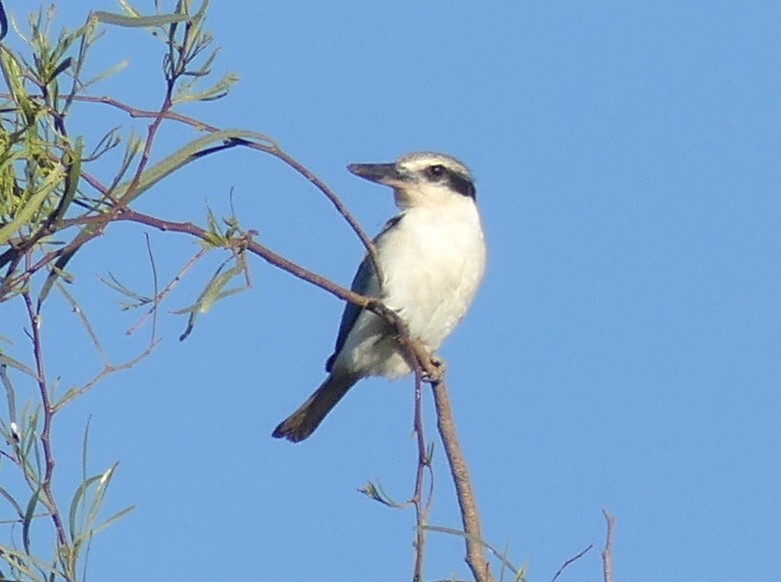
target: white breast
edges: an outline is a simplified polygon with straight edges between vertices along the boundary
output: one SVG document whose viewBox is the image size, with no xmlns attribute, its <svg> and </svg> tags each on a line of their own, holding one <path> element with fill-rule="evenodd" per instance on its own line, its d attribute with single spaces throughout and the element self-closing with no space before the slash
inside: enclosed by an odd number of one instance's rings
<svg viewBox="0 0 781 582">
<path fill-rule="evenodd" d="M 383 299 L 387 306 L 399 312 L 408 324 L 411 336 L 422 341 L 430 350 L 436 350 L 465 314 L 475 295 L 484 274 L 486 251 L 479 215 L 472 199 L 458 196 L 449 203 L 435 206 L 418 206 L 406 210 L 395 224 L 376 241 L 383 276 Z M 358 317 L 334 363 L 335 367 L 353 375 L 396 378 L 412 372 L 389 326 L 372 313 L 364 310 Z"/>
<path fill-rule="evenodd" d="M 435 351 L 464 315 L 475 295 L 484 273 L 486 254 L 485 244 L 477 208 L 471 199 L 460 197 L 446 205 L 416 207 L 405 212 L 395 229 L 380 241 L 379 253 L 385 276 L 384 290 L 386 304 L 400 313 L 408 323 L 411 335 Z"/>
</svg>

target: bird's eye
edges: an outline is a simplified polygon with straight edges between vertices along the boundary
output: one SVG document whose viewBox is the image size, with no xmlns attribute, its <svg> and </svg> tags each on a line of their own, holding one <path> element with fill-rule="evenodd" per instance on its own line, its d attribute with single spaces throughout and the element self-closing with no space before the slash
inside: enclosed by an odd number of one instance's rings
<svg viewBox="0 0 781 582">
<path fill-rule="evenodd" d="M 439 179 L 446 174 L 446 168 L 442 165 L 436 164 L 438 165 L 433 165 L 426 168 L 426 173 L 429 178 L 434 179 Z"/>
</svg>

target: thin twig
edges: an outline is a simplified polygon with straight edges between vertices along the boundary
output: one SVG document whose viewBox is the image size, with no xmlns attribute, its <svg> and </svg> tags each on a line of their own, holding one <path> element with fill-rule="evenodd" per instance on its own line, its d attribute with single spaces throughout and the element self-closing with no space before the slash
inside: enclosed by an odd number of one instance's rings
<svg viewBox="0 0 781 582">
<path fill-rule="evenodd" d="M 166 286 L 160 292 L 156 294 L 153 300 L 153 306 L 132 326 L 125 331 L 126 335 L 133 335 L 156 310 L 158 306 L 173 289 L 177 283 L 179 283 L 187 272 L 202 258 L 206 255 L 208 249 L 203 247 L 193 256 L 186 263 Z"/>
<path fill-rule="evenodd" d="M 40 333 L 40 318 L 34 307 L 30 293 L 26 290 L 22 294 L 31 328 L 31 336 L 39 391 L 43 413 L 43 425 L 40 437 L 44 455 L 44 474 L 40 486 L 45 498 L 47 507 L 56 530 L 58 544 L 64 551 L 68 546 L 68 540 L 58 507 L 52 491 L 52 479 L 55 465 L 55 461 L 51 443 L 51 428 L 54 411 L 50 403 L 48 387 L 46 379 L 42 341 Z"/>
<path fill-rule="evenodd" d="M 273 155 L 285 163 L 304 177 L 325 195 L 346 221 L 359 238 L 369 254 L 381 285 L 384 280 L 378 256 L 373 241 L 363 229 L 355 218 L 334 191 L 323 182 L 319 177 L 280 147 L 275 140 L 266 136 L 259 136 L 267 143 L 252 142 L 244 140 L 236 140 L 235 144 L 226 145 L 241 145 Z M 170 110 L 162 111 L 143 110 L 109 97 L 101 97 L 80 95 L 73 97 L 75 101 L 105 104 L 123 111 L 133 118 L 149 118 L 157 120 L 161 116 L 166 119 L 185 124 L 198 130 L 214 133 L 220 131 L 218 127 Z"/>
<path fill-rule="evenodd" d="M 284 270 L 297 277 L 315 285 L 339 298 L 379 313 L 384 319 L 393 318 L 392 312 L 386 308 L 380 307 L 381 303 L 375 298 L 367 297 L 354 292 L 334 283 L 329 280 L 290 261 L 253 240 L 243 237 L 232 240 L 237 249 L 245 249 L 275 266 Z M 165 220 L 133 211 L 127 210 L 115 218 L 119 221 L 129 221 L 143 224 L 165 232 L 177 232 L 191 235 L 207 242 L 211 241 L 208 231 L 190 222 L 178 222 Z M 87 217 L 78 221 L 83 224 L 89 223 L 93 217 Z"/>
<path fill-rule="evenodd" d="M 423 493 L 425 470 L 429 463 L 427 456 L 423 419 L 422 394 L 422 384 L 419 366 L 416 366 L 414 389 L 414 425 L 418 454 L 414 492 L 412 500 L 415 508 L 416 518 L 415 560 L 413 582 L 422 582 L 424 578 L 424 561 L 426 534 L 425 527 L 427 511 L 423 501 Z"/>
<path fill-rule="evenodd" d="M 574 556 L 566 560 L 559 569 L 554 576 L 550 582 L 555 582 L 568 566 L 569 566 L 574 562 L 581 558 L 589 551 L 593 548 L 593 544 L 590 545 L 580 552 Z"/>
<path fill-rule="evenodd" d="M 157 326 L 157 315 L 159 303 L 159 289 L 157 268 L 155 263 L 153 251 L 152 251 L 150 238 L 148 233 L 145 233 L 145 238 L 148 255 L 152 272 L 153 282 L 153 299 L 151 333 L 150 343 L 154 344 L 156 340 Z"/>
<path fill-rule="evenodd" d="M 603 578 L 604 582 L 613 582 L 613 573 L 612 552 L 614 537 L 615 518 L 605 509 L 603 509 L 603 514 L 605 518 L 607 526 L 605 547 L 602 553 L 603 569 Z"/>
<path fill-rule="evenodd" d="M 137 363 L 149 355 L 159 342 L 155 335 L 154 329 L 149 341 L 144 350 L 125 362 L 117 364 L 112 364 L 104 348 L 85 311 L 81 308 L 76 299 L 64 286 L 58 284 L 58 289 L 71 307 L 72 311 L 76 314 L 89 337 L 103 365 L 103 369 L 85 384 L 80 387 L 70 389 L 55 403 L 51 406 L 53 414 L 79 396 L 87 392 L 102 379 L 111 374 L 134 367 Z"/>
</svg>

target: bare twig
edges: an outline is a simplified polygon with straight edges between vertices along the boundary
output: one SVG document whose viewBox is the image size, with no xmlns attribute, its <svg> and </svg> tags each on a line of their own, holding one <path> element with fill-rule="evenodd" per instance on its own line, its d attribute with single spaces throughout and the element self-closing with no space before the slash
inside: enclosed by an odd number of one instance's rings
<svg viewBox="0 0 781 582">
<path fill-rule="evenodd" d="M 391 311 L 386 308 L 375 298 L 368 297 L 358 294 L 332 282 L 328 279 L 304 268 L 288 260 L 264 246 L 246 237 L 235 238 L 232 242 L 237 250 L 245 249 L 263 259 L 274 266 L 282 269 L 299 278 L 319 287 L 341 299 L 348 301 L 379 314 L 384 320 L 390 318 L 392 322 L 399 318 Z M 169 231 L 187 234 L 208 242 L 211 240 L 208 231 L 190 222 L 178 222 L 166 220 L 136 212 L 131 210 L 127 210 L 116 217 L 116 220 L 141 223 L 163 231 Z M 83 224 L 89 223 L 94 218 L 88 217 L 81 220 L 73 219 Z"/>
<path fill-rule="evenodd" d="M 570 565 L 581 558 L 589 551 L 593 548 L 593 544 L 591 544 L 574 556 L 566 560 L 559 569 L 554 576 L 550 582 L 555 582 L 564 571 Z"/>
<path fill-rule="evenodd" d="M 196 254 L 190 258 L 187 262 L 159 293 L 156 293 L 152 301 L 153 305 L 135 324 L 126 330 L 126 335 L 133 335 L 144 323 L 147 319 L 157 311 L 159 305 L 165 298 L 182 279 L 185 274 L 202 258 L 203 258 L 209 250 L 205 247 L 198 250 Z"/>
<path fill-rule="evenodd" d="M 113 373 L 131 368 L 151 353 L 159 341 L 156 337 L 156 331 L 153 326 L 152 334 L 147 345 L 140 353 L 126 361 L 116 364 L 111 363 L 100 340 L 85 311 L 81 308 L 76 299 L 63 286 L 58 285 L 59 290 L 71 307 L 72 311 L 76 314 L 89 337 L 103 365 L 102 369 L 84 385 L 69 390 L 56 402 L 51 405 L 52 415 L 79 396 L 87 392 L 102 379 Z"/>
<path fill-rule="evenodd" d="M 152 318 L 150 343 L 154 344 L 156 340 L 157 326 L 157 314 L 159 303 L 159 288 L 157 268 L 155 263 L 153 251 L 152 251 L 150 238 L 148 233 L 145 233 L 145 240 L 152 273 L 153 283 L 153 295 Z"/>
<path fill-rule="evenodd" d="M 602 553 L 603 569 L 603 576 L 604 582 L 613 582 L 613 573 L 612 552 L 614 537 L 615 518 L 607 510 L 603 509 L 603 514 L 605 518 L 607 526 L 606 541 L 604 549 Z"/>
<path fill-rule="evenodd" d="M 439 432 L 450 467 L 453 478 L 465 533 L 466 555 L 466 562 L 477 582 L 493 582 L 493 577 L 490 572 L 488 563 L 482 549 L 482 539 L 479 515 L 466 461 L 458 441 L 447 389 L 444 381 L 432 382 L 432 387 L 437 415 Z"/>
<path fill-rule="evenodd" d="M 46 505 L 56 530 L 58 545 L 62 548 L 68 547 L 68 540 L 65 529 L 52 489 L 52 480 L 55 463 L 51 442 L 51 427 L 54 411 L 50 402 L 44 362 L 42 341 L 40 333 L 40 318 L 34 307 L 29 290 L 22 293 L 31 329 L 31 336 L 39 391 L 43 414 L 43 425 L 40 437 L 44 455 L 44 473 L 40 486 L 46 501 Z"/>
<path fill-rule="evenodd" d="M 422 582 L 423 580 L 426 533 L 424 527 L 426 520 L 427 509 L 424 505 L 423 492 L 425 473 L 426 467 L 430 464 L 427 454 L 423 421 L 422 398 L 422 384 L 419 365 L 415 371 L 414 424 L 414 430 L 417 444 L 418 454 L 414 493 L 412 500 L 415 508 L 416 518 L 415 560 L 413 582 Z"/>
</svg>

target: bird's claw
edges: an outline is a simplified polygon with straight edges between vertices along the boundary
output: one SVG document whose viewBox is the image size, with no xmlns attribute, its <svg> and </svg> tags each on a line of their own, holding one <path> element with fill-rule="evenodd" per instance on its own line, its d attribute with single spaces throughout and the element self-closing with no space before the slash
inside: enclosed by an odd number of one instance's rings
<svg viewBox="0 0 781 582">
<path fill-rule="evenodd" d="M 437 383 L 441 382 L 445 375 L 446 369 L 446 362 L 433 354 L 430 359 L 430 370 L 423 370 L 422 374 L 422 378 L 425 382 L 432 383 Z"/>
</svg>

